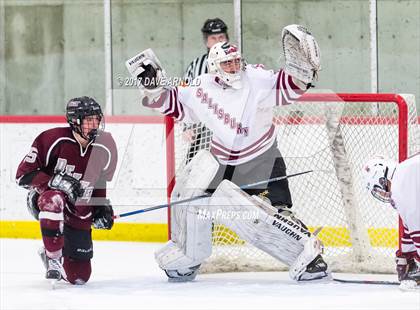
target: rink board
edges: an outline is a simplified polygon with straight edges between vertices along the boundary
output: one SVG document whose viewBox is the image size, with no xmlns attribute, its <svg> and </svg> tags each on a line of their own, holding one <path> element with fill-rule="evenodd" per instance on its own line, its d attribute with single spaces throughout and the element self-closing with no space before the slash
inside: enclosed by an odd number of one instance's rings
<svg viewBox="0 0 420 310">
<path fill-rule="evenodd" d="M 166 149 L 166 142 L 164 122 L 162 117 L 142 117 L 110 118 L 106 124 L 106 130 L 111 132 L 116 141 L 119 157 L 117 168 L 113 181 L 108 184 L 108 194 L 112 202 L 116 214 L 137 210 L 160 204 L 165 204 L 167 200 Z M 1 154 L 0 219 L 0 237 L 21 238 L 40 238 L 39 226 L 33 220 L 26 209 L 26 197 L 27 191 L 17 186 L 15 182 L 15 175 L 18 164 L 28 151 L 33 140 L 42 131 L 53 127 L 66 126 L 63 117 L 59 116 L 39 117 L 21 117 L 22 121 L 18 122 L 5 122 L 5 118 L 0 119 Z M 118 221 L 112 231 L 94 231 L 94 237 L 99 240 L 150 241 L 161 242 L 167 239 L 167 209 L 160 209 L 155 211 L 123 218 Z M 393 247 L 397 246 L 397 228 L 381 227 L 369 227 L 368 233 L 371 240 L 385 240 L 376 236 L 386 234 L 390 236 L 386 244 L 371 244 L 374 246 Z M 320 233 L 324 235 L 341 235 L 340 242 L 333 244 L 325 244 L 329 246 L 351 246 L 349 233 L 346 227 L 335 227 L 327 224 Z M 321 217 L 318 222 L 323 223 Z"/>
</svg>

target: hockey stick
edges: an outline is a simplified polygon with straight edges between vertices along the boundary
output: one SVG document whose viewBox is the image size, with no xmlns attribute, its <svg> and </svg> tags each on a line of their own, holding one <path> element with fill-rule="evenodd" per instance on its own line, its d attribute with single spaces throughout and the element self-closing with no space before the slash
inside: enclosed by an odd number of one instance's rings
<svg viewBox="0 0 420 310">
<path fill-rule="evenodd" d="M 159 205 L 147 208 L 129 212 L 120 214 L 118 215 L 114 215 L 113 218 L 116 219 L 124 217 L 147 212 L 168 207 L 193 201 L 211 196 L 209 193 L 197 196 L 182 200 L 176 201 L 172 203 Z M 302 172 L 285 176 L 278 177 L 241 186 L 240 189 L 246 189 L 250 188 L 254 186 L 266 184 L 275 182 L 287 179 L 293 177 L 313 172 L 313 170 L 310 170 Z"/>
<path fill-rule="evenodd" d="M 400 282 L 396 281 L 391 281 L 373 280 L 349 280 L 345 279 L 333 278 L 333 281 L 340 282 L 338 283 L 353 284 L 364 284 L 383 285 L 400 285 Z"/>
<path fill-rule="evenodd" d="M 384 285 L 400 285 L 400 283 L 396 281 L 391 281 L 371 280 L 349 280 L 345 279 L 333 278 L 332 280 L 340 283 L 347 284 L 365 284 Z M 313 235 L 316 236 L 322 231 L 323 227 L 324 226 L 321 226 L 314 230 Z"/>
</svg>

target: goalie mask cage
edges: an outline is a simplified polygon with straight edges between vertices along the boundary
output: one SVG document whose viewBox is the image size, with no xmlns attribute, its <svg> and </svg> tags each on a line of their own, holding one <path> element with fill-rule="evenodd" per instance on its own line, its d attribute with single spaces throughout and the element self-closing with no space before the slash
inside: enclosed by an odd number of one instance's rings
<svg viewBox="0 0 420 310">
<path fill-rule="evenodd" d="M 374 155 L 381 154 L 395 160 L 402 161 L 419 150 L 418 118 L 413 95 L 383 94 L 327 94 L 310 93 L 304 95 L 298 102 L 276 108 L 273 121 L 276 125 L 278 146 L 286 164 L 288 174 L 311 170 L 315 172 L 289 179 L 289 183 L 295 214 L 313 231 L 318 228 L 323 227 L 318 236 L 325 245 L 324 256 L 332 271 L 351 272 L 393 273 L 395 269 L 394 254 L 400 243 L 402 226 L 397 213 L 391 206 L 378 202 L 366 192 L 362 172 L 363 164 Z M 213 254 L 202 266 L 201 272 L 260 271 L 286 270 L 286 267 L 274 258 L 241 240 L 235 233 L 218 223 L 216 218 L 213 225 Z M 181 124 L 174 124 L 172 119 L 166 118 L 168 196 L 176 181 L 176 172 L 186 164 L 186 158 L 192 155 L 191 144 L 185 142 L 181 135 L 185 129 Z M 199 149 L 207 147 L 211 131 L 200 132 L 201 142 L 191 142 Z M 170 224 L 170 211 L 167 219 Z M 195 130 L 202 130 L 199 125 Z"/>
</svg>

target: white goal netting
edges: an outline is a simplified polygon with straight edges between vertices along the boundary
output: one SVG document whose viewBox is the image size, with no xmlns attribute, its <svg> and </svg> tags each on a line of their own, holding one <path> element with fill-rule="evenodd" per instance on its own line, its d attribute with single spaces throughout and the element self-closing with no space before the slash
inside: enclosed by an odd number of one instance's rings
<svg viewBox="0 0 420 310">
<path fill-rule="evenodd" d="M 305 101 L 277 108 L 272 122 L 276 123 L 278 147 L 286 162 L 288 174 L 311 170 L 315 171 L 289 180 L 295 214 L 312 230 L 322 227 L 319 237 L 325 245 L 325 258 L 334 271 L 369 272 L 394 272 L 393 256 L 399 244 L 398 229 L 398 215 L 391 207 L 378 203 L 365 192 L 361 173 L 363 164 L 374 155 L 381 154 L 396 160 L 401 160 L 420 150 L 419 128 L 414 96 L 410 95 L 352 94 L 310 94 L 305 96 Z M 215 221 L 213 231 L 213 255 L 202 267 L 203 272 L 282 270 L 284 266 L 272 257 L 247 244 L 234 233 Z M 175 172 L 186 163 L 186 158 L 192 156 L 196 149 L 208 148 L 212 133 L 198 125 L 193 129 L 200 140 L 187 144 L 182 137 L 185 127 L 178 123 L 175 127 Z"/>
</svg>

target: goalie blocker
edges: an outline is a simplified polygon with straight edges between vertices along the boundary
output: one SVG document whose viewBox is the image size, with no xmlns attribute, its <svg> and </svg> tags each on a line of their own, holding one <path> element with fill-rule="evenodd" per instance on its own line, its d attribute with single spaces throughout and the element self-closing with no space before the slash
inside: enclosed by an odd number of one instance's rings
<svg viewBox="0 0 420 310">
<path fill-rule="evenodd" d="M 127 60 L 125 64 L 132 77 L 136 79 L 140 90 L 141 96 L 151 102 L 161 96 L 165 91 L 165 87 L 167 80 L 166 73 L 157 57 L 151 48 L 149 48 L 142 52 Z"/>
<path fill-rule="evenodd" d="M 176 205 L 171 210 L 172 214 L 171 239 L 164 247 L 156 252 L 155 257 L 159 265 L 167 274 L 170 282 L 190 281 L 194 279 L 199 269 L 201 263 L 211 255 L 212 246 L 211 233 L 212 216 L 222 215 L 216 219 L 237 234 L 244 240 L 279 260 L 290 267 L 289 272 L 291 278 L 298 281 L 321 279 L 329 276 L 329 270 L 321 255 L 322 246 L 319 240 L 308 231 L 305 225 L 288 210 L 279 210 L 256 196 L 250 196 L 230 181 L 224 180 L 217 188 L 212 197 L 192 202 L 187 205 Z M 208 151 L 201 150 L 184 169 L 181 174 L 181 178 L 185 182 L 178 182 L 179 186 L 174 189 L 173 199 L 186 199 L 203 193 L 214 177 L 218 168 L 218 163 Z M 205 171 L 201 171 L 203 167 L 207 167 Z"/>
</svg>

